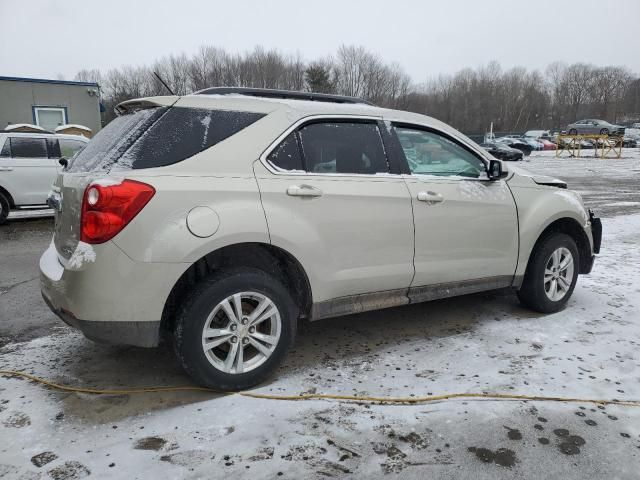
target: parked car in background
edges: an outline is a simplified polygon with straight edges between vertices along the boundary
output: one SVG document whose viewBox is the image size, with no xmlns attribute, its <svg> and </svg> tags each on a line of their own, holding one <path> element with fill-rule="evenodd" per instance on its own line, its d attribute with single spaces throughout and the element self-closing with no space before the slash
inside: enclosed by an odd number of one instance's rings
<svg viewBox="0 0 640 480">
<path fill-rule="evenodd" d="M 543 150 L 555 150 L 557 149 L 557 145 L 549 140 L 543 138 L 539 138 L 538 141 L 543 144 Z"/>
<path fill-rule="evenodd" d="M 584 139 L 578 140 L 570 138 L 565 138 L 560 141 L 557 145 L 557 149 L 563 150 L 569 148 L 574 148 L 578 146 L 582 149 L 595 149 L 595 144 L 588 140 Z"/>
<path fill-rule="evenodd" d="M 555 137 L 552 134 L 549 130 L 531 130 L 524 133 L 523 137 L 527 138 L 531 138 L 535 140 L 542 138 L 545 139 L 549 140 Z"/>
<path fill-rule="evenodd" d="M 625 135 L 623 138 L 623 144 L 622 146 L 626 148 L 634 148 L 638 146 L 639 144 L 639 140 L 637 137 L 629 135 Z"/>
<path fill-rule="evenodd" d="M 590 134 L 613 135 L 624 135 L 625 127 L 617 125 L 615 125 L 603 120 L 591 119 L 584 119 L 568 125 L 566 130 L 568 134 L 572 135 L 581 134 Z"/>
<path fill-rule="evenodd" d="M 531 137 L 522 137 L 522 140 L 527 143 L 531 146 L 533 150 L 539 151 L 544 149 L 544 145 L 539 139 L 535 139 Z"/>
<path fill-rule="evenodd" d="M 46 303 L 62 320 L 98 341 L 153 347 L 168 337 L 183 367 L 199 385 L 220 390 L 243 390 L 266 380 L 279 366 L 294 343 L 299 319 L 313 320 L 501 288 L 512 288 L 525 306 L 542 313 L 556 312 L 567 306 L 579 274 L 589 273 L 600 248 L 601 221 L 585 208 L 580 197 L 562 181 L 504 165 L 465 136 L 440 121 L 422 115 L 372 106 L 359 99 L 317 94 L 253 89 L 212 88 L 190 95 L 129 100 L 116 107 L 120 115 L 99 132 L 54 181 L 50 202 L 56 205 L 53 240 L 40 259 L 41 289 Z"/>
<path fill-rule="evenodd" d="M 519 138 L 513 137 L 502 137 L 495 139 L 495 142 L 506 145 L 512 148 L 522 151 L 525 156 L 529 156 L 534 148 L 527 142 Z"/>
<path fill-rule="evenodd" d="M 32 206 L 44 206 L 57 173 L 62 168 L 59 162 L 61 157 L 71 157 L 84 148 L 88 140 L 82 136 L 68 135 L 59 135 L 51 133 L 20 133 L 12 131 L 6 132 L 0 131 L 0 224 L 5 222 L 11 209 Z"/>
<path fill-rule="evenodd" d="M 506 161 L 519 161 L 523 160 L 524 155 L 522 151 L 511 147 L 503 143 L 494 142 L 486 142 L 481 144 L 481 147 L 498 159 Z"/>
</svg>

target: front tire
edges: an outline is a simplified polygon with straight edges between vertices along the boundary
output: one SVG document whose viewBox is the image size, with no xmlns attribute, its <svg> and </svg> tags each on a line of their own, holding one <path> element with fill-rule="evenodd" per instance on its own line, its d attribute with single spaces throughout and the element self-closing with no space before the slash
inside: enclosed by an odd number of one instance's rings
<svg viewBox="0 0 640 480">
<path fill-rule="evenodd" d="M 579 267 L 579 254 L 575 241 L 568 235 L 561 233 L 553 233 L 542 240 L 538 245 L 533 253 L 526 271 L 522 286 L 518 293 L 518 297 L 523 304 L 532 310 L 543 313 L 553 313 L 563 309 L 571 296 L 576 284 Z"/>
<path fill-rule="evenodd" d="M 295 339 L 298 310 L 286 288 L 275 278 L 261 270 L 250 268 L 234 268 L 216 273 L 201 282 L 188 297 L 180 310 L 174 332 L 174 343 L 177 356 L 186 372 L 200 385 L 217 390 L 234 391 L 250 388 L 266 380 L 282 362 Z"/>
<path fill-rule="evenodd" d="M 10 203 L 7 197 L 1 192 L 0 193 L 0 225 L 6 223 L 10 210 Z"/>
<path fill-rule="evenodd" d="M 604 128 L 600 130 L 600 134 L 603 135 L 607 135 L 609 134 L 609 130 L 606 128 Z"/>
<path fill-rule="evenodd" d="M 575 129 L 570 129 L 568 133 L 570 134 L 568 135 L 577 135 L 577 130 Z"/>
</svg>

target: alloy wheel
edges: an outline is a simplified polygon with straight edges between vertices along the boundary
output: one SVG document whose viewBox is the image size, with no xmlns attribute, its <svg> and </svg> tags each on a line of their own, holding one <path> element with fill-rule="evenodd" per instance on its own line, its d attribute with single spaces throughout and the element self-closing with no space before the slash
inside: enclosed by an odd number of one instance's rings
<svg viewBox="0 0 640 480">
<path fill-rule="evenodd" d="M 546 264 L 544 275 L 544 289 L 548 298 L 553 301 L 560 301 L 567 294 L 571 287 L 573 281 L 574 271 L 574 263 L 573 256 L 570 251 L 566 247 L 561 247 L 553 251 Z"/>
<path fill-rule="evenodd" d="M 240 374 L 248 372 L 258 367 L 268 360 L 275 350 L 279 341 L 282 327 L 280 314 L 274 302 L 263 294 L 250 291 L 236 293 L 226 298 L 216 305 L 205 322 L 202 337 L 202 347 L 208 361 L 217 369 L 223 372 L 233 374 Z"/>
</svg>

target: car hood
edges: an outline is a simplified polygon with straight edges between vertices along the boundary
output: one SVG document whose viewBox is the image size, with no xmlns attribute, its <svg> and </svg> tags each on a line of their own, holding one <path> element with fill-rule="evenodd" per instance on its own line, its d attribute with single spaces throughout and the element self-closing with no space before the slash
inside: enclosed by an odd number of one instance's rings
<svg viewBox="0 0 640 480">
<path fill-rule="evenodd" d="M 509 172 L 513 172 L 515 174 L 519 177 L 524 178 L 529 178 L 535 183 L 539 185 L 551 186 L 561 188 L 567 188 L 567 183 L 559 179 L 549 176 L 536 174 L 529 171 L 521 167 L 510 165 L 508 167 Z"/>
</svg>

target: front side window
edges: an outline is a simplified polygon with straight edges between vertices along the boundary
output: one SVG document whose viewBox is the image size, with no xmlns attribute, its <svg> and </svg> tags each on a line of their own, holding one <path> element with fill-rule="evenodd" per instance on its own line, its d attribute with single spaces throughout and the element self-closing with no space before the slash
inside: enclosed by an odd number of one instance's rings
<svg viewBox="0 0 640 480">
<path fill-rule="evenodd" d="M 47 158 L 48 156 L 46 142 L 44 138 L 14 137 L 10 137 L 10 143 L 11 155 L 15 158 Z"/>
<path fill-rule="evenodd" d="M 382 173 L 389 173 L 389 169 L 378 127 L 375 123 L 335 122 L 328 123 L 313 123 L 302 127 L 299 131 L 306 171 L 314 173 L 371 174 Z"/>
<path fill-rule="evenodd" d="M 68 159 L 74 156 L 78 152 L 84 148 L 88 144 L 82 141 L 69 139 L 65 139 L 61 138 L 59 141 L 61 156 Z"/>
<path fill-rule="evenodd" d="M 412 174 L 419 174 L 441 176 L 457 176 L 473 178 L 485 177 L 486 173 L 484 162 L 474 154 L 453 141 L 435 132 L 403 127 L 394 127 L 397 136 Z"/>
</svg>

